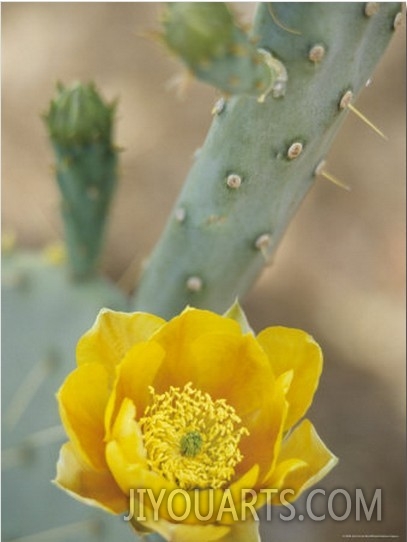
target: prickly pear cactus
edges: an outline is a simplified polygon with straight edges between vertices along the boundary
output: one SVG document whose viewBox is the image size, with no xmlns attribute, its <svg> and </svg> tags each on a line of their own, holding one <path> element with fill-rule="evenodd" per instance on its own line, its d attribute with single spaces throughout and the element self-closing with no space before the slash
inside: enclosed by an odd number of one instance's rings
<svg viewBox="0 0 407 542">
<path fill-rule="evenodd" d="M 78 83 L 66 88 L 60 83 L 57 88 L 57 93 L 44 117 L 56 158 L 56 176 L 62 197 L 61 211 L 63 216 L 70 271 L 74 278 L 83 279 L 93 275 L 98 267 L 100 251 L 103 244 L 105 226 L 116 183 L 117 156 L 118 152 L 112 142 L 112 133 L 115 103 L 107 104 L 103 101 L 93 84 L 85 85 Z"/>
<path fill-rule="evenodd" d="M 322 162 L 339 127 L 391 38 L 400 8 L 396 3 L 261 3 L 250 35 L 237 26 L 226 7 L 200 3 L 197 7 L 172 3 L 164 20 L 164 39 L 198 77 L 228 93 L 215 104 L 213 125 L 182 192 L 162 238 L 139 285 L 133 307 L 169 317 L 190 304 L 224 312 L 237 295 L 242 296 L 274 251 L 292 215 L 322 168 Z M 73 369 L 77 338 L 90 326 L 101 306 L 127 310 L 127 301 L 118 289 L 96 274 L 109 206 L 115 186 L 117 151 L 111 140 L 114 105 L 104 105 L 92 86 L 61 87 L 45 118 L 56 155 L 57 180 L 61 189 L 68 258 L 67 266 L 54 266 L 40 254 L 31 255 L 12 251 L 3 257 L 2 290 L 3 383 L 2 392 L 3 436 L 3 540 L 57 541 L 134 540 L 134 535 L 123 521 L 83 506 L 52 486 L 59 446 L 65 438 L 59 422 L 54 395 L 67 373 Z"/>
<path fill-rule="evenodd" d="M 257 97 L 246 94 L 221 98 L 214 107 L 215 118 L 205 142 L 188 176 L 165 230 L 145 270 L 134 301 L 134 307 L 168 317 L 177 313 L 187 304 L 222 312 L 245 293 L 274 252 L 290 220 L 303 198 L 318 176 L 324 173 L 324 160 L 336 133 L 346 118 L 348 110 L 365 84 L 391 38 L 401 16 L 399 3 L 259 3 L 251 37 L 261 50 L 266 64 L 280 63 L 279 76 L 267 95 Z M 177 34 L 185 37 L 180 55 L 185 61 L 186 39 L 194 40 L 193 31 L 188 27 L 184 34 L 177 28 Z M 170 46 L 174 51 L 174 39 L 168 36 L 171 27 L 167 26 L 165 32 Z M 232 73 L 236 79 L 245 77 L 243 72 Z M 178 9 L 187 10 L 170 5 L 169 14 Z M 228 61 L 221 50 L 220 55 L 224 64 Z M 226 78 L 230 79 L 231 73 L 225 70 Z"/>
<path fill-rule="evenodd" d="M 76 85 L 67 89 L 61 86 L 46 118 L 56 155 L 58 180 L 63 196 L 62 206 L 66 229 L 68 263 L 62 263 L 61 252 L 54 248 L 43 253 L 25 253 L 14 248 L 10 238 L 2 260 L 2 448 L 2 540 L 56 540 L 60 541 L 135 540 L 127 524 L 112 517 L 77 503 L 52 485 L 60 446 L 66 438 L 61 426 L 55 398 L 56 391 L 75 363 L 75 344 L 82 333 L 93 324 L 95 316 L 103 306 L 126 311 L 127 299 L 113 284 L 97 274 L 98 257 L 103 243 L 103 230 L 115 181 L 116 155 L 111 142 L 112 108 L 104 105 L 93 85 L 86 86 Z"/>
<path fill-rule="evenodd" d="M 129 529 L 123 522 L 77 503 L 52 485 L 60 445 L 66 438 L 62 429 L 55 399 L 56 390 L 75 363 L 75 345 L 79 337 L 92 323 L 99 309 L 104 306 L 122 310 L 126 308 L 124 296 L 112 285 L 100 277 L 85 283 L 72 282 L 68 280 L 65 266 L 51 264 L 42 254 L 31 254 L 17 251 L 3 256 L 2 283 L 2 302 L 3 306 L 2 335 L 2 540 L 7 541 L 36 535 L 35 540 L 81 541 L 102 540 L 135 540 Z"/>
<path fill-rule="evenodd" d="M 162 39 L 175 54 L 180 56 L 194 75 L 198 78 L 219 88 L 228 93 L 239 94 L 243 93 L 257 95 L 263 92 L 272 85 L 277 76 L 276 69 L 267 65 L 263 60 L 263 55 L 256 47 L 254 39 L 250 39 L 246 32 L 236 24 L 232 13 L 224 3 L 198 2 L 194 3 L 188 2 L 182 3 L 174 2 L 167 4 L 162 16 L 163 32 Z"/>
</svg>

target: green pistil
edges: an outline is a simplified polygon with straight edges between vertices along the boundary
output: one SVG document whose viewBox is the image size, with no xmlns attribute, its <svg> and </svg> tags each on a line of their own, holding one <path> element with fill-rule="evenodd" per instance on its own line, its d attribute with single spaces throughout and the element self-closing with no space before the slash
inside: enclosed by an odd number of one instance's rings
<svg viewBox="0 0 407 542">
<path fill-rule="evenodd" d="M 180 444 L 180 449 L 181 455 L 188 457 L 195 457 L 200 451 L 202 447 L 203 442 L 202 437 L 200 433 L 196 431 L 192 431 L 185 434 L 182 438 Z"/>
</svg>

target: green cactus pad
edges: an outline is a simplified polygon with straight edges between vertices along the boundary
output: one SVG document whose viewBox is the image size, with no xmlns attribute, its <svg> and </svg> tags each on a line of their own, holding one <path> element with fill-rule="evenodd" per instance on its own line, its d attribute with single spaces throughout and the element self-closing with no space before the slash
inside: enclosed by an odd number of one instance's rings
<svg viewBox="0 0 407 542">
<path fill-rule="evenodd" d="M 168 3 L 162 17 L 163 31 L 162 39 L 172 51 L 183 60 L 196 77 L 230 94 L 240 94 L 244 93 L 260 96 L 271 86 L 276 76 L 275 70 L 264 62 L 264 56 L 257 50 L 255 40 L 250 40 L 248 36 L 235 22 L 233 15 L 223 2 L 212 3 L 208 2 L 174 2 Z"/>
<path fill-rule="evenodd" d="M 100 308 L 105 306 L 120 310 L 126 310 L 127 302 L 123 295 L 110 283 L 99 278 L 85 283 L 68 283 L 66 270 L 61 266 L 50 265 L 40 254 L 14 252 L 3 256 L 2 269 L 2 481 L 3 495 L 8 497 L 2 499 L 2 540 L 5 542 L 40 533 L 35 540 L 79 541 L 83 542 L 120 540 L 130 542 L 136 539 L 130 528 L 122 519 L 80 504 L 52 484 L 61 443 L 67 440 L 60 422 L 55 395 L 64 378 L 75 368 L 75 346 L 78 339 L 92 324 Z"/>
<path fill-rule="evenodd" d="M 359 3 L 296 3 L 276 3 L 271 11 L 268 3 L 260 3 L 252 33 L 258 37 L 258 46 L 283 63 L 287 71 L 284 92 L 270 92 L 262 104 L 253 96 L 234 96 L 214 108 L 215 117 L 206 140 L 191 170 L 163 234 L 147 265 L 135 296 L 134 307 L 168 318 L 190 305 L 222 312 L 247 291 L 274 252 L 291 218 L 320 171 L 320 165 L 347 114 L 346 108 L 341 108 L 342 97 L 350 90 L 354 98 L 364 86 L 393 35 L 395 18 L 400 9 L 400 3 L 382 3 L 373 15 L 366 14 L 366 5 Z"/>
</svg>

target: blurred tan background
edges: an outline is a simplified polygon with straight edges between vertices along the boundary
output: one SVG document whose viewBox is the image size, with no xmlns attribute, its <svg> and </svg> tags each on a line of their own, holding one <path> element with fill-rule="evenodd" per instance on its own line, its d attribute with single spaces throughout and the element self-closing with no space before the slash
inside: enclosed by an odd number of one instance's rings
<svg viewBox="0 0 407 542">
<path fill-rule="evenodd" d="M 326 369 L 310 415 L 326 443 L 340 458 L 340 464 L 321 487 L 365 490 L 368 499 L 375 488 L 383 488 L 383 520 L 379 523 L 354 522 L 354 511 L 345 522 L 281 522 L 277 518 L 264 527 L 264 540 L 283 542 L 298 540 L 313 542 L 339 540 L 348 534 L 404 535 L 404 501 L 405 320 L 405 24 L 397 34 L 357 106 L 387 134 L 390 142 L 384 142 L 356 118 L 349 117 L 329 156 L 329 170 L 353 188 L 350 194 L 321 179 L 314 187 L 292 223 L 274 261 L 245 299 L 245 307 L 256 330 L 274 324 L 302 327 L 314 335 L 325 351 Z M 155 244 L 189 168 L 194 151 L 200 146 L 210 123 L 210 110 L 216 95 L 211 88 L 193 82 L 182 100 L 170 86 L 183 69 L 146 35 L 157 27 L 158 3 L 2 3 L 2 213 L 3 231 L 15 231 L 20 246 L 37 248 L 61 238 L 62 229 L 58 211 L 58 193 L 52 177 L 52 155 L 39 114 L 45 110 L 57 80 L 67 84 L 75 80 L 94 80 L 106 99 L 120 98 L 115 142 L 125 149 L 121 157 L 121 178 L 112 213 L 103 270 L 116 281 L 126 273 L 125 286 L 130 289 L 136 282 L 143 260 Z M 254 6 L 244 3 L 236 5 L 244 20 L 249 18 Z"/>
</svg>

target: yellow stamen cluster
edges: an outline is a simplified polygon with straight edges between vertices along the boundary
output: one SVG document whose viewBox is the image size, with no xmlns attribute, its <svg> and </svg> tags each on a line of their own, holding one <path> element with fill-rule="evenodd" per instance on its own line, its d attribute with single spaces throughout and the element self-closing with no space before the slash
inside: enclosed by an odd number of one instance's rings
<svg viewBox="0 0 407 542">
<path fill-rule="evenodd" d="M 157 395 L 151 387 L 152 403 L 146 410 L 143 417 L 139 421 L 144 437 L 144 442 L 150 468 L 176 484 L 181 488 L 186 490 L 212 488 L 220 488 L 229 482 L 235 472 L 234 468 L 243 458 L 238 446 L 242 436 L 248 435 L 247 429 L 241 426 L 241 420 L 232 406 L 228 405 L 224 399 L 213 400 L 209 395 L 193 388 L 190 382 L 181 389 L 173 386 L 165 393 Z"/>
</svg>

